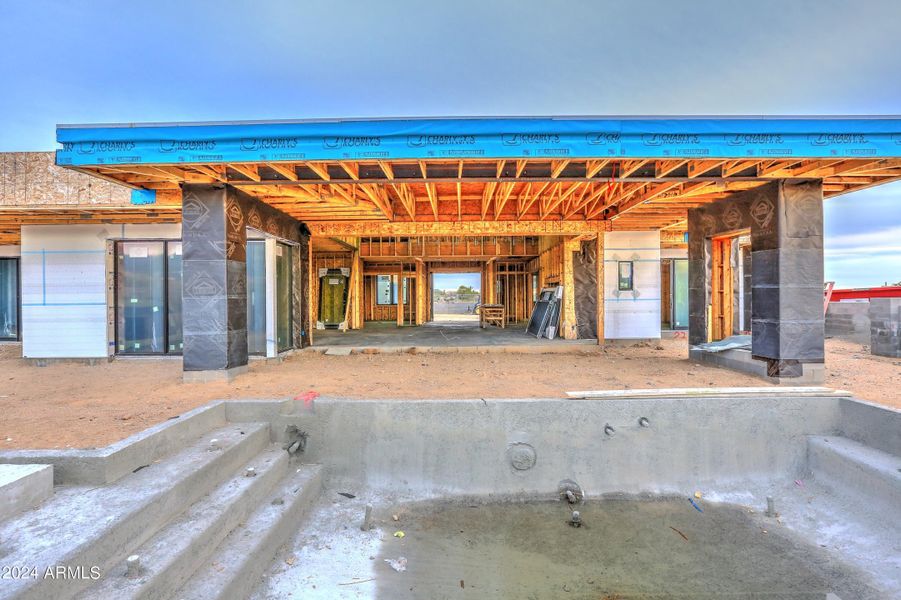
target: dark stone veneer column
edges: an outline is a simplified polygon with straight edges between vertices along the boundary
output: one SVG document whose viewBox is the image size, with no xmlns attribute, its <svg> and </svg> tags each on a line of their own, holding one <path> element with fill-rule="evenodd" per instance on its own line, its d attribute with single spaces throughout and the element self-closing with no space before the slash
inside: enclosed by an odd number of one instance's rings
<svg viewBox="0 0 901 600">
<path fill-rule="evenodd" d="M 822 182 L 818 180 L 780 180 L 689 211 L 689 341 L 692 345 L 706 342 L 708 325 L 706 315 L 711 293 L 711 237 L 747 228 L 751 231 L 751 312 L 752 356 L 767 360 L 769 376 L 801 376 L 801 363 L 822 363 L 824 359 L 823 262 L 823 237 Z"/>
<path fill-rule="evenodd" d="M 186 380 L 198 381 L 227 378 L 244 371 L 248 364 L 246 261 L 247 227 L 252 228 L 296 244 L 302 239 L 300 222 L 247 194 L 225 184 L 182 184 L 183 293 L 183 330 L 184 338 L 183 361 Z"/>
</svg>

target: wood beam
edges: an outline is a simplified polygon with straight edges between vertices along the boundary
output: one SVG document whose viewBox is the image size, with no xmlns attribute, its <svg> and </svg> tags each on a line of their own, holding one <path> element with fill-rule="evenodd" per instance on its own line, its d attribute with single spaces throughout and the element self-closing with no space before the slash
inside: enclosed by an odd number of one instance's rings
<svg viewBox="0 0 901 600">
<path fill-rule="evenodd" d="M 293 164 L 287 163 L 267 163 L 267 166 L 279 174 L 291 181 L 297 181 L 298 177 Z"/>
<path fill-rule="evenodd" d="M 551 161 L 551 177 L 555 179 L 560 175 L 565 168 L 569 165 L 570 161 L 569 159 L 564 159 L 562 160 Z"/>
<path fill-rule="evenodd" d="M 254 163 L 229 163 L 228 166 L 234 170 L 254 181 L 260 182 L 261 178 L 258 171 L 258 165 Z"/>
<path fill-rule="evenodd" d="M 327 167 L 325 163 L 308 162 L 304 164 L 324 181 L 330 181 L 331 177 L 328 172 Z"/>
<path fill-rule="evenodd" d="M 603 221 L 521 221 L 409 222 L 333 221 L 307 222 L 308 227 L 313 235 L 330 237 L 349 237 L 360 236 L 364 237 L 419 236 L 471 236 L 475 237 L 505 235 L 511 236 L 548 235 L 577 235 L 596 234 L 603 226 Z"/>
</svg>

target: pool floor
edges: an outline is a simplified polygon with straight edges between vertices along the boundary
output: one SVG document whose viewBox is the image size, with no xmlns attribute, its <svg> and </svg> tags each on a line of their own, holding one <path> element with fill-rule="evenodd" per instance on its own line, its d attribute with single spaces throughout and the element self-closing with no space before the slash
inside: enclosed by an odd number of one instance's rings
<svg viewBox="0 0 901 600">
<path fill-rule="evenodd" d="M 315 529 L 293 553 L 283 553 L 254 598 L 355 598 L 416 599 L 471 598 L 550 599 L 727 598 L 864 600 L 882 598 L 864 574 L 787 529 L 776 520 L 740 506 L 696 501 L 703 512 L 696 510 L 687 498 L 599 499 L 578 506 L 584 525 L 578 528 L 568 525 L 572 507 L 562 502 L 496 503 L 423 502 L 376 507 L 372 531 L 359 530 L 362 502 L 329 497 L 311 516 Z M 406 558 L 406 569 L 398 573 L 388 562 Z"/>
</svg>

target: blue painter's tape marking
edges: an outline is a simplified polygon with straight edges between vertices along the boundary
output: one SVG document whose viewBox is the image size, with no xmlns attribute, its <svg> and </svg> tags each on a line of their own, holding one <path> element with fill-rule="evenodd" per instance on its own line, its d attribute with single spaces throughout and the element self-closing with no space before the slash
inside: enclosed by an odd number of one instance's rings
<svg viewBox="0 0 901 600">
<path fill-rule="evenodd" d="M 105 250 L 45 250 L 44 249 L 37 251 L 23 251 L 19 254 L 25 255 L 30 254 L 50 255 L 55 254 L 105 254 Z"/>
<path fill-rule="evenodd" d="M 41 253 L 42 259 L 42 301 L 46 306 L 46 252 L 42 249 Z"/>
<path fill-rule="evenodd" d="M 45 301 L 38 303 L 22 303 L 22 306 L 91 306 L 106 306 L 106 302 L 77 302 L 68 303 L 60 302 L 62 303 L 51 302 L 49 303 Z"/>
</svg>

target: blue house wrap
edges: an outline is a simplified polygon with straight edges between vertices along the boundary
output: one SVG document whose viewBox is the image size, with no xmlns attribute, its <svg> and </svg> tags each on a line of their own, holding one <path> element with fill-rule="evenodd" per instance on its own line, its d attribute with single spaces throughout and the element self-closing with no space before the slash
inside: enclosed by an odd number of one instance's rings
<svg viewBox="0 0 901 600">
<path fill-rule="evenodd" d="M 707 118 L 685 117 L 552 117 L 548 118 L 446 118 L 208 123 L 57 126 L 57 140 L 63 147 L 56 152 L 58 165 L 89 166 L 124 164 L 156 164 L 352 160 L 447 159 L 678 158 L 682 159 L 729 158 L 901 158 L 901 117 L 830 117 L 826 118 L 762 117 Z"/>
</svg>

